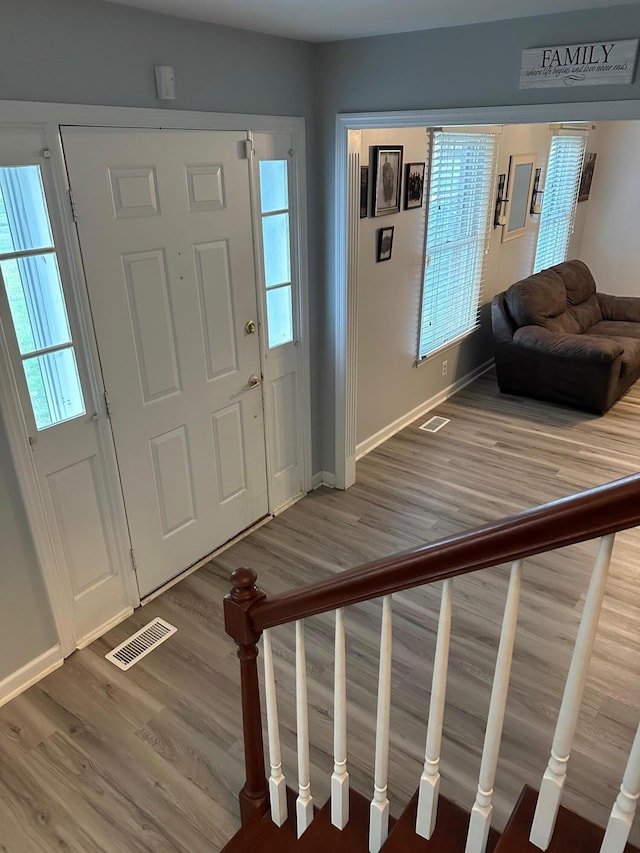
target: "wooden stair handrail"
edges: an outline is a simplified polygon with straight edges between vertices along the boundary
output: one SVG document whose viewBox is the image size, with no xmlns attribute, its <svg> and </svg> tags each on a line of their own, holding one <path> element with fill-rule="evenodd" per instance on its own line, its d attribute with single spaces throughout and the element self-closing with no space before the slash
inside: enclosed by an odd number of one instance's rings
<svg viewBox="0 0 640 853">
<path fill-rule="evenodd" d="M 350 605 L 552 550 L 640 525 L 640 474 L 636 474 L 456 535 L 339 573 L 321 581 L 268 599 L 256 585 L 257 575 L 251 568 L 239 568 L 232 575 L 233 589 L 224 599 L 225 629 L 237 644 L 240 663 L 246 782 L 240 794 L 242 824 L 248 823 L 266 812 L 269 806 L 269 789 L 265 772 L 260 701 L 256 661 L 260 636 L 265 629 Z"/>
<path fill-rule="evenodd" d="M 251 629 L 258 634 L 264 629 L 416 587 L 596 538 L 640 525 L 640 474 L 635 474 L 543 505 L 419 547 L 349 569 L 315 583 L 271 597 L 258 599 L 246 613 Z"/>
</svg>

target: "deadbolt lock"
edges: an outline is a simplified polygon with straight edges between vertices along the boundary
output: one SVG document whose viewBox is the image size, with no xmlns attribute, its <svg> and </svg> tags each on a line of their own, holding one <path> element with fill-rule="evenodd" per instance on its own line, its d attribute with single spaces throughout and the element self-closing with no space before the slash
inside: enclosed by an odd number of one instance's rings
<svg viewBox="0 0 640 853">
<path fill-rule="evenodd" d="M 255 321 L 251 320 L 250 320 L 246 322 L 244 327 L 246 334 L 250 335 L 255 333 L 256 331 L 256 325 Z"/>
</svg>

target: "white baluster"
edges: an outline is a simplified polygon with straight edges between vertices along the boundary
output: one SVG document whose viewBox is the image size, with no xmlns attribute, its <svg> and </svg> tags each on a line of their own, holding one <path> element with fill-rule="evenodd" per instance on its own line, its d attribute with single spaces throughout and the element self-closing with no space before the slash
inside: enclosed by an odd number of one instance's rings
<svg viewBox="0 0 640 853">
<path fill-rule="evenodd" d="M 389 802 L 387 794 L 389 744 L 391 684 L 392 643 L 392 596 L 384 596 L 383 604 L 380 651 L 377 716 L 374 781 L 374 794 L 370 807 L 369 848 L 370 853 L 378 853 L 388 836 L 389 810 Z"/>
<path fill-rule="evenodd" d="M 264 657 L 265 687 L 270 769 L 269 786 L 271 814 L 274 823 L 278 826 L 282 826 L 287 818 L 286 782 L 282 770 L 281 753 L 275 679 L 270 630 L 266 629 L 263 633 L 264 643 Z"/>
<path fill-rule="evenodd" d="M 566 777 L 568 763 L 575 732 L 602 603 L 604 595 L 615 535 L 611 534 L 601 539 L 587 594 L 554 736 L 550 760 L 542 780 L 530 836 L 530 842 L 543 850 L 547 849 L 551 841 Z"/>
<path fill-rule="evenodd" d="M 337 609 L 335 617 L 335 652 L 334 675 L 334 769 L 331 781 L 331 823 L 342 831 L 349 821 L 349 775 L 347 771 L 347 741 L 346 718 L 347 711 L 346 698 L 346 660 L 344 614 L 343 609 Z"/>
<path fill-rule="evenodd" d="M 640 794 L 640 725 L 636 733 L 618 796 L 612 811 L 601 848 L 600 853 L 623 853 L 630 833 Z"/>
<path fill-rule="evenodd" d="M 415 833 L 429 840 L 435 829 L 440 782 L 439 766 L 445 703 L 450 639 L 452 603 L 452 580 L 445 580 L 443 584 L 431 691 L 424 768 L 420 782 Z"/>
<path fill-rule="evenodd" d="M 304 637 L 304 624 L 301 620 L 296 623 L 296 685 L 297 731 L 298 779 L 299 795 L 296 802 L 297 828 L 297 838 L 301 837 L 313 820 L 313 801 L 310 788 L 310 775 L 307 692 L 306 661 Z"/>
<path fill-rule="evenodd" d="M 492 797 L 501 740 L 509 685 L 519 606 L 522 575 L 522 561 L 516 561 L 512 568 L 503 618 L 502 628 L 496 662 L 480 770 L 478 789 L 470 820 L 465 853 L 485 853 L 490 828 L 493 808 Z"/>
</svg>

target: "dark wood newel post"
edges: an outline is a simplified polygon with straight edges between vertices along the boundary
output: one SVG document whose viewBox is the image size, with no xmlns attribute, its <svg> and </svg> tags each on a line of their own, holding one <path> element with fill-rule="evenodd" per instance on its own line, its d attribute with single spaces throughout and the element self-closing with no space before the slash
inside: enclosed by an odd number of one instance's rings
<svg viewBox="0 0 640 853">
<path fill-rule="evenodd" d="M 237 644 L 240 663 L 246 782 L 239 795 L 241 815 L 243 825 L 265 813 L 268 809 L 268 783 L 266 779 L 257 664 L 258 649 L 257 644 L 262 633 L 253 631 L 249 612 L 252 606 L 267 597 L 256 585 L 257 574 L 249 568 L 240 568 L 232 573 L 232 591 L 224 597 L 225 630 Z"/>
</svg>

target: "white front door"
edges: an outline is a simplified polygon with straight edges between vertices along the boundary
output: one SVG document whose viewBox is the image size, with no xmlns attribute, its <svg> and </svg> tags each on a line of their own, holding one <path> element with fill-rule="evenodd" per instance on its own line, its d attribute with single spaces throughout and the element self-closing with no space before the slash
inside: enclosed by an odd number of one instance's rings
<svg viewBox="0 0 640 853">
<path fill-rule="evenodd" d="M 63 143 L 74 200 L 81 248 L 105 386 L 108 394 L 117 456 L 141 596 L 148 594 L 268 513 L 260 360 L 248 167 L 244 147 L 245 133 L 231 132 L 101 129 L 63 128 Z"/>
<path fill-rule="evenodd" d="M 64 652 L 83 645 L 102 632 L 108 624 L 132 611 L 117 541 L 117 521 L 105 472 L 112 460 L 105 460 L 105 419 L 99 415 L 97 396 L 86 369 L 87 359 L 71 282 L 72 272 L 63 252 L 62 223 L 57 217 L 50 163 L 40 129 L 4 128 L 0 137 L 0 345 L 8 354 L 25 430 L 30 442 L 34 469 L 40 486 L 47 529 L 41 533 L 49 542 L 61 584 L 60 598 L 65 604 L 65 625 L 71 636 L 65 642 Z M 9 399 L 2 399 L 0 406 L 10 406 Z"/>
</svg>

